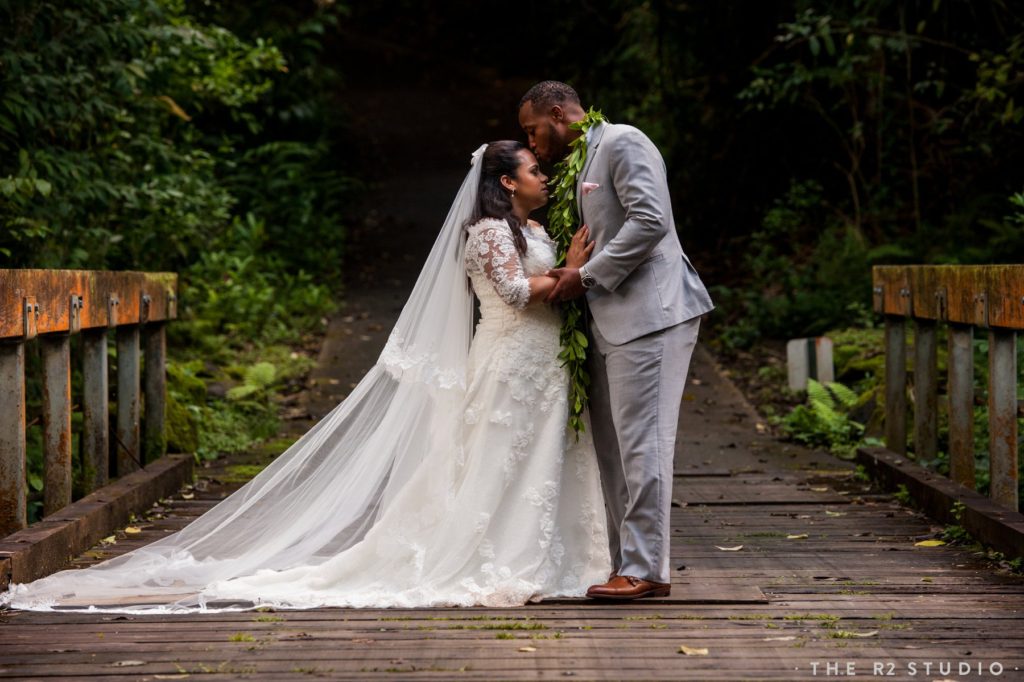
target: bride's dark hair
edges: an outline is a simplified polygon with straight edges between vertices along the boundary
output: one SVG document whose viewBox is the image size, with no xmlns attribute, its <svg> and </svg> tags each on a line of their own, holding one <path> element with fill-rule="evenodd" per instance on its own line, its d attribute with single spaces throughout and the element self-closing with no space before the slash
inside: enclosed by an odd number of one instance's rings
<svg viewBox="0 0 1024 682">
<path fill-rule="evenodd" d="M 510 192 L 501 184 L 500 177 L 507 175 L 514 178 L 520 163 L 519 152 L 527 147 L 523 144 L 512 140 L 504 140 L 489 143 L 481 158 L 482 167 L 477 202 L 471 217 L 467 222 L 467 227 L 485 218 L 505 219 L 511 228 L 516 248 L 520 255 L 525 254 L 527 246 L 520 221 L 513 213 Z"/>
</svg>

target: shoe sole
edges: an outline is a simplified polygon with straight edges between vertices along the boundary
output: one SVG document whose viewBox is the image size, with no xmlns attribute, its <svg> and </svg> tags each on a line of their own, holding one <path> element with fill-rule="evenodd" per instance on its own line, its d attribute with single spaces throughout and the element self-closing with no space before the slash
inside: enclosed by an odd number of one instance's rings
<svg viewBox="0 0 1024 682">
<path fill-rule="evenodd" d="M 603 599 L 621 601 L 634 600 L 634 599 L 666 597 L 670 596 L 670 589 L 666 588 L 664 589 L 660 588 L 643 593 L 634 595 L 614 595 L 598 594 L 592 595 L 588 594 L 587 597 L 593 599 Z"/>
</svg>

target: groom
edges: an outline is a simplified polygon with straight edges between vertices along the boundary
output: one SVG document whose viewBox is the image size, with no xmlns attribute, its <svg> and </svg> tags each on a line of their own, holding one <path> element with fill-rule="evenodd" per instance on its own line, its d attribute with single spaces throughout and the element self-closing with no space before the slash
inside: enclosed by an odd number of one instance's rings
<svg viewBox="0 0 1024 682">
<path fill-rule="evenodd" d="M 670 595 L 670 517 L 675 439 L 681 400 L 701 316 L 714 308 L 708 293 L 682 248 L 675 229 L 663 158 L 646 135 L 632 126 L 601 122 L 588 130 L 586 160 L 576 191 L 580 220 L 588 226 L 596 249 L 583 268 L 559 268 L 547 273 L 559 279 L 548 301 L 565 301 L 585 295 L 589 330 L 590 414 L 606 506 L 613 573 L 607 583 L 589 587 L 588 597 L 627 600 L 645 597 L 662 597 Z M 544 81 L 531 88 L 520 101 L 519 121 L 537 158 L 552 164 L 565 156 L 570 141 L 582 134 L 568 127 L 585 116 L 577 92 L 562 82 Z"/>
</svg>

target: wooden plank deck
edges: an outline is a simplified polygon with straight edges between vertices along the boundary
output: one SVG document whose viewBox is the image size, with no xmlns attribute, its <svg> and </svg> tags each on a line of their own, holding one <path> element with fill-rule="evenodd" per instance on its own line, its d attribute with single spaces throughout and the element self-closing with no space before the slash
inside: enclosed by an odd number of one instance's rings
<svg viewBox="0 0 1024 682">
<path fill-rule="evenodd" d="M 683 415 L 676 471 L 673 516 L 673 595 L 668 599 L 619 604 L 567 600 L 511 609 L 327 609 L 166 617 L 10 612 L 0 613 L 0 679 L 135 680 L 184 679 L 201 675 L 279 680 L 328 679 L 584 679 L 799 680 L 850 676 L 924 680 L 1024 679 L 1024 579 L 1000 571 L 963 548 L 914 546 L 940 530 L 934 523 L 857 480 L 851 465 L 824 454 L 777 442 L 757 429 L 758 418 L 702 351 L 695 359 Z M 234 489 L 215 480 L 219 473 L 212 469 L 187 500 L 177 495 L 138 524 L 144 531 L 83 554 L 75 562 L 84 566 L 175 531 Z M 707 654 L 679 653 L 683 645 Z"/>
</svg>

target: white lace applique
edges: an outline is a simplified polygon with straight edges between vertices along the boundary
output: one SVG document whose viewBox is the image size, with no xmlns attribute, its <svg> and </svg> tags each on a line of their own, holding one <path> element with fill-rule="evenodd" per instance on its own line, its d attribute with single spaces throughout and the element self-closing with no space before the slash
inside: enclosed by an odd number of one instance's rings
<svg viewBox="0 0 1024 682">
<path fill-rule="evenodd" d="M 506 222 L 489 219 L 485 219 L 470 227 L 465 254 L 467 270 L 483 272 L 492 285 L 495 291 L 505 303 L 517 309 L 524 309 L 529 302 L 530 292 L 529 282 L 524 273 L 522 262 L 516 248 L 511 230 Z"/>
<path fill-rule="evenodd" d="M 465 377 L 457 370 L 441 367 L 436 353 L 418 352 L 411 348 L 403 337 L 392 331 L 377 362 L 397 379 L 418 381 L 444 389 L 465 388 Z"/>
</svg>

